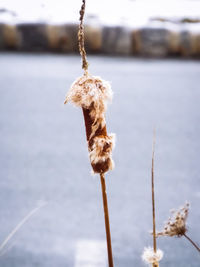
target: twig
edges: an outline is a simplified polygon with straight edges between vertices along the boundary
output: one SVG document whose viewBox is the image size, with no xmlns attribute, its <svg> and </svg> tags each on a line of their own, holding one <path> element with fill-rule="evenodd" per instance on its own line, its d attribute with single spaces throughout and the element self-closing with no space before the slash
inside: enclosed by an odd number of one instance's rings
<svg viewBox="0 0 200 267">
<path fill-rule="evenodd" d="M 152 154 L 152 160 L 151 177 L 152 194 L 152 208 L 153 224 L 153 245 L 154 253 L 158 252 L 157 251 L 156 236 L 156 226 L 155 209 L 155 201 L 154 184 L 154 162 L 155 146 L 155 129 L 154 131 L 153 143 Z M 155 267 L 159 265 L 153 264 L 153 267 Z"/>
<path fill-rule="evenodd" d="M 183 235 L 190 243 L 191 241 L 191 243 L 200 253 L 200 248 L 198 246 L 188 235 L 184 234 Z"/>
<path fill-rule="evenodd" d="M 107 241 L 107 245 L 108 259 L 109 267 L 113 267 L 114 266 L 113 263 L 112 250 L 111 239 L 110 228 L 109 219 L 109 215 L 107 199 L 106 186 L 105 181 L 105 177 L 104 173 L 101 173 L 100 176 L 101 182 L 102 194 L 104 210 L 105 223 L 106 235 Z"/>
<path fill-rule="evenodd" d="M 45 203 L 44 203 L 40 205 L 35 208 L 26 215 L 21 222 L 20 221 L 17 225 L 10 233 L 6 238 L 0 245 L 0 252 L 2 256 L 3 250 L 4 249 L 6 245 L 9 241 L 16 233 L 26 222 L 27 221 L 42 207 L 47 204 Z"/>
<path fill-rule="evenodd" d="M 82 0 L 82 4 L 80 12 L 80 19 L 79 19 L 80 21 L 78 33 L 78 37 L 79 51 L 82 58 L 82 68 L 85 72 L 86 74 L 88 70 L 88 62 L 86 57 L 86 53 L 84 43 L 84 27 L 83 22 L 85 11 L 85 0 Z"/>
<path fill-rule="evenodd" d="M 1 251 L 0 252 L 0 257 L 4 256 L 6 254 L 14 247 L 17 242 L 17 240 L 14 241 L 4 249 Z"/>
</svg>

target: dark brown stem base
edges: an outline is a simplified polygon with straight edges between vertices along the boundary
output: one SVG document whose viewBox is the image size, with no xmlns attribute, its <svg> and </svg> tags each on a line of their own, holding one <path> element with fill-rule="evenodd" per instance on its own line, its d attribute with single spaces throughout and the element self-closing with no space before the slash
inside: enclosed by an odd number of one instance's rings
<svg viewBox="0 0 200 267">
<path fill-rule="evenodd" d="M 113 263 L 112 251 L 111 238 L 110 230 L 109 217 L 108 206 L 107 199 L 106 186 L 105 181 L 105 177 L 103 173 L 101 173 L 100 176 L 101 182 L 102 194 L 104 210 L 105 224 L 106 236 L 107 240 L 107 244 L 108 260 L 109 267 L 113 267 L 114 266 Z"/>
<path fill-rule="evenodd" d="M 199 253 L 200 251 L 200 249 L 196 243 L 189 237 L 185 234 L 184 233 L 184 237 L 198 250 Z"/>
</svg>

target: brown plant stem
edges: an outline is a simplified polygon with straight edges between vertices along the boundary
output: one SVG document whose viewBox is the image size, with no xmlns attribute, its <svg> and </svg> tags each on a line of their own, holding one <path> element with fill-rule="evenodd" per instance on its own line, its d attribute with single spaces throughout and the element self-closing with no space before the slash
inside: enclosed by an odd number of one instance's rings
<svg viewBox="0 0 200 267">
<path fill-rule="evenodd" d="M 79 51 L 82 58 L 82 68 L 85 72 L 86 73 L 87 73 L 88 67 L 88 63 L 86 55 L 84 40 L 84 27 L 83 22 L 85 11 L 85 0 L 82 0 L 82 4 L 81 9 L 79 13 L 80 13 L 80 17 L 79 19 L 80 21 L 78 33 L 78 37 Z"/>
<path fill-rule="evenodd" d="M 198 247 L 198 246 L 188 235 L 184 234 L 182 235 L 195 247 L 198 251 L 199 253 L 200 251 L 200 247 Z"/>
<path fill-rule="evenodd" d="M 157 251 L 156 236 L 156 226 L 155 209 L 155 201 L 154 184 L 154 162 L 155 146 L 155 130 L 154 132 L 153 142 L 152 155 L 152 160 L 151 177 L 152 194 L 152 210 L 153 226 L 153 245 L 154 253 L 158 252 Z M 156 267 L 160 265 L 157 263 L 153 263 L 153 267 Z"/>
<path fill-rule="evenodd" d="M 113 267 L 114 266 L 113 263 L 112 251 L 111 238 L 110 230 L 109 215 L 107 199 L 106 185 L 105 182 L 105 175 L 106 174 L 102 173 L 100 175 L 101 182 L 102 194 L 104 210 L 105 225 L 106 233 L 107 243 L 108 261 L 109 267 Z"/>
</svg>

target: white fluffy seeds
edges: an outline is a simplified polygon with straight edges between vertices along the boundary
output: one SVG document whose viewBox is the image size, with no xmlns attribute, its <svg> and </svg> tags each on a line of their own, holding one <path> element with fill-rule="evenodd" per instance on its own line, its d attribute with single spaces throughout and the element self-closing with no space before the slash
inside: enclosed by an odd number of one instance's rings
<svg viewBox="0 0 200 267">
<path fill-rule="evenodd" d="M 156 253 L 154 252 L 153 248 L 149 247 L 145 247 L 147 248 L 144 248 L 144 252 L 143 253 L 142 258 L 145 262 L 149 264 L 158 263 L 163 257 L 163 251 L 159 249 L 158 249 Z"/>
</svg>

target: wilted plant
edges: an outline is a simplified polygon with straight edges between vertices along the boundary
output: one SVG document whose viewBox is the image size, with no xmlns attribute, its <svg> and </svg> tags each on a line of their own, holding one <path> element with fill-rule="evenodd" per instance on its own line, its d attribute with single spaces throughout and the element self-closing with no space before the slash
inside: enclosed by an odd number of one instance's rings
<svg viewBox="0 0 200 267">
<path fill-rule="evenodd" d="M 159 249 L 157 249 L 156 232 L 156 225 L 155 206 L 155 202 L 154 183 L 154 164 L 155 146 L 155 131 L 154 133 L 153 145 L 152 152 L 152 159 L 151 178 L 151 182 L 152 200 L 152 210 L 153 228 L 153 248 L 150 247 L 144 248 L 144 253 L 143 251 L 142 259 L 147 263 L 151 265 L 153 266 L 151 267 L 159 267 L 159 262 L 162 258 L 163 256 L 163 252 Z"/>
<path fill-rule="evenodd" d="M 159 237 L 159 236 L 180 237 L 184 236 L 188 241 L 190 241 L 193 246 L 200 252 L 200 249 L 196 243 L 186 234 L 188 230 L 187 228 L 187 224 L 186 224 L 189 211 L 189 203 L 186 202 L 184 206 L 179 208 L 178 210 L 171 210 L 172 216 L 171 215 L 166 223 L 165 222 L 164 228 L 162 231 L 158 232 L 156 236 Z"/>
<path fill-rule="evenodd" d="M 82 108 L 85 121 L 87 139 L 88 143 L 89 154 L 91 163 L 94 173 L 104 173 L 113 168 L 112 153 L 112 149 L 114 145 L 114 135 L 108 135 L 106 128 L 105 113 L 107 102 L 112 99 L 112 92 L 109 83 L 97 77 L 92 76 L 88 74 L 84 74 L 84 75 L 76 80 L 72 85 L 67 95 L 65 102 L 66 103 L 70 101 L 77 106 Z"/>
<path fill-rule="evenodd" d="M 110 231 L 108 207 L 107 200 L 105 178 L 105 172 L 113 168 L 112 151 L 114 144 L 114 134 L 108 135 L 106 127 L 105 113 L 108 101 L 112 100 L 112 91 L 109 83 L 99 77 L 93 76 L 88 72 L 88 64 L 86 56 L 86 52 L 84 46 L 84 30 L 83 21 L 85 10 L 85 0 L 82 0 L 82 4 L 80 12 L 80 22 L 78 34 L 79 49 L 82 59 L 82 68 L 84 72 L 83 76 L 75 80 L 70 89 L 67 95 L 64 103 L 71 102 L 75 105 L 82 108 L 85 122 L 86 134 L 91 165 L 94 173 L 100 174 L 102 193 L 104 208 L 105 222 L 107 242 L 108 256 L 109 267 L 113 267 L 113 263 Z"/>
</svg>

